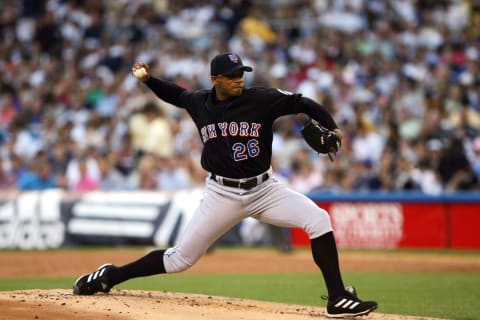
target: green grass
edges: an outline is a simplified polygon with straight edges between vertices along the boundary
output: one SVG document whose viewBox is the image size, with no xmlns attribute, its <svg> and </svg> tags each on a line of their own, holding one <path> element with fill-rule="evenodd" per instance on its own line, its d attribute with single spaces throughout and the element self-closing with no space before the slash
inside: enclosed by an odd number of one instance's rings
<svg viewBox="0 0 480 320">
<path fill-rule="evenodd" d="M 469 320 L 480 319 L 479 305 L 480 297 L 480 274 L 476 273 L 344 273 L 345 284 L 354 284 L 363 299 L 373 299 L 379 302 L 379 312 L 386 313 L 435 317 L 447 319 Z M 326 290 L 321 277 L 319 273 L 297 273 L 293 274 L 231 274 L 203 275 L 193 274 L 163 275 L 130 280 L 116 287 L 118 289 L 157 290 L 198 293 L 204 294 L 246 298 L 287 303 L 320 306 L 324 306 L 325 302 L 320 299 L 321 294 L 326 294 Z M 71 288 L 74 278 L 60 278 L 58 279 L 0 279 L 0 290 L 14 290 L 34 288 L 46 289 L 57 288 Z"/>
</svg>

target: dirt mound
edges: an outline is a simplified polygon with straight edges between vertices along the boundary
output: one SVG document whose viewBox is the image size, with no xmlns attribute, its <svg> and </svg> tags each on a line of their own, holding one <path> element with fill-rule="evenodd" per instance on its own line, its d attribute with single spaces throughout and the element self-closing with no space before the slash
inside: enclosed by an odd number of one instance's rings
<svg viewBox="0 0 480 320">
<path fill-rule="evenodd" d="M 77 320 L 122 320 L 126 319 L 211 320 L 222 319 L 241 320 L 326 319 L 324 308 L 300 305 L 284 304 L 251 300 L 181 293 L 113 290 L 109 295 L 81 296 L 73 296 L 71 290 L 58 289 L 56 290 L 31 290 L 0 292 L 1 319 L 14 320 L 20 319 Z M 145 254 L 148 249 L 65 250 L 20 252 L 22 251 L 0 251 L 0 278 L 8 278 L 77 276 L 93 270 L 106 261 L 121 265 Z M 319 272 L 308 250 L 297 250 L 289 254 L 268 250 L 217 250 L 212 254 L 206 255 L 193 267 L 185 272 L 202 274 L 209 273 L 266 273 Z M 449 255 L 431 253 L 415 254 L 407 252 L 344 252 L 339 253 L 342 271 L 384 271 L 388 272 L 405 271 L 441 271 L 478 272 L 480 268 L 480 258 L 476 255 L 456 255 L 454 259 Z M 428 319 L 426 318 L 391 315 L 374 312 L 367 318 L 384 320 L 411 319 Z"/>
<path fill-rule="evenodd" d="M 114 290 L 108 295 L 102 294 L 91 296 L 74 296 L 70 290 L 32 290 L 0 292 L 0 307 L 2 311 L 2 319 L 13 320 L 35 319 L 62 320 L 66 319 L 73 320 L 124 320 L 131 319 L 156 320 L 160 319 L 179 320 L 223 320 L 227 319 L 258 320 L 279 320 L 326 319 L 324 308 L 299 305 L 277 303 L 243 299 L 203 295 L 166 292 L 136 291 L 126 290 Z M 394 320 L 433 319 L 385 314 L 374 312 L 364 319 Z"/>
</svg>

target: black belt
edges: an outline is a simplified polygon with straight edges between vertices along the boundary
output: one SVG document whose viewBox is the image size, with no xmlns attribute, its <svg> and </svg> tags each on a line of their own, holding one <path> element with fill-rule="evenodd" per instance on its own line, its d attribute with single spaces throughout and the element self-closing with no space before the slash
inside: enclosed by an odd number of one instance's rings
<svg viewBox="0 0 480 320">
<path fill-rule="evenodd" d="M 224 177 L 220 177 L 211 172 L 211 174 L 210 178 L 220 184 L 225 186 L 243 189 L 249 190 L 266 181 L 270 177 L 268 172 L 267 172 L 258 177 L 258 176 L 250 178 L 244 179 L 232 179 Z"/>
</svg>

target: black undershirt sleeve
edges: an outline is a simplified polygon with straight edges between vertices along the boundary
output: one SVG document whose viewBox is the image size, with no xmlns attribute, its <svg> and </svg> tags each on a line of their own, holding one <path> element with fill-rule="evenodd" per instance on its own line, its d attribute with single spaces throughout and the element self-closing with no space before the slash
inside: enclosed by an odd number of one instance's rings
<svg viewBox="0 0 480 320">
<path fill-rule="evenodd" d="M 165 101 L 176 106 L 182 106 L 180 97 L 183 93 L 187 91 L 187 90 L 179 86 L 172 82 L 162 80 L 154 77 L 150 77 L 147 81 L 143 82 L 156 94 L 156 96 Z"/>
<path fill-rule="evenodd" d="M 328 129 L 332 130 L 338 128 L 338 127 L 333 118 L 327 110 L 321 105 L 317 103 L 311 99 L 306 97 L 302 97 L 298 99 L 298 111 L 306 114 L 317 121 L 323 126 Z"/>
</svg>

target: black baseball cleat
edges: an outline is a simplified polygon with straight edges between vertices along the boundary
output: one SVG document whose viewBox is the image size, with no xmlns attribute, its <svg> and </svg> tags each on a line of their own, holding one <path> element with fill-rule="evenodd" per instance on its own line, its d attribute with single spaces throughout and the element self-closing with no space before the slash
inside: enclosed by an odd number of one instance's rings
<svg viewBox="0 0 480 320">
<path fill-rule="evenodd" d="M 354 287 L 349 286 L 345 288 L 345 294 L 333 301 L 328 300 L 327 307 L 327 317 L 332 318 L 344 318 L 362 316 L 367 315 L 371 312 L 377 309 L 378 305 L 376 301 L 363 301 L 358 298 Z"/>
<path fill-rule="evenodd" d="M 114 265 L 108 263 L 101 266 L 95 271 L 91 273 L 80 276 L 75 282 L 73 286 L 73 295 L 92 295 L 98 292 L 108 293 L 111 288 L 108 278 L 108 270 L 115 267 Z"/>
</svg>

